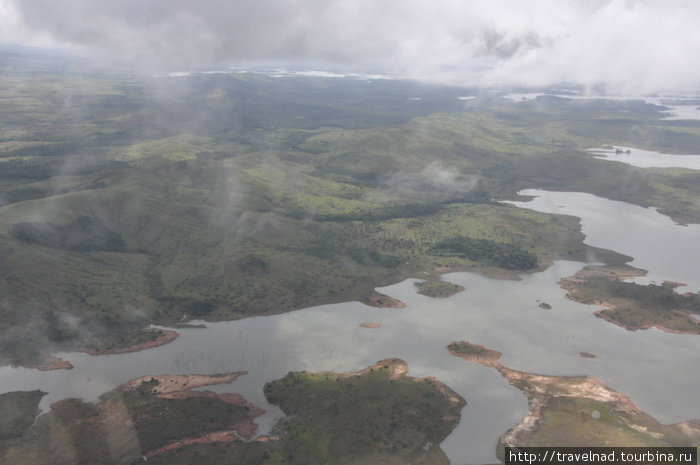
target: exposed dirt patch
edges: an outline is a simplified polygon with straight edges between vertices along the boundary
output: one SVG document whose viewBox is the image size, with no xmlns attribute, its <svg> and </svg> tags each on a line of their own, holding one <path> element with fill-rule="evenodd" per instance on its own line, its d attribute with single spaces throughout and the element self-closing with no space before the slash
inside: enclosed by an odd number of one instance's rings
<svg viewBox="0 0 700 465">
<path fill-rule="evenodd" d="M 154 387 L 150 391 L 160 396 L 169 395 L 203 386 L 221 384 L 227 384 L 232 382 L 242 375 L 248 374 L 246 372 L 206 375 L 195 374 L 179 375 L 150 375 L 134 379 L 122 385 L 118 388 L 124 391 L 128 391 L 138 389 L 145 383 L 153 383 Z"/>
<path fill-rule="evenodd" d="M 364 303 L 368 305 L 380 308 L 405 308 L 406 304 L 401 301 L 379 293 L 374 293 L 364 299 Z"/>
<path fill-rule="evenodd" d="M 529 412 L 520 422 L 503 436 L 500 441 L 500 446 L 525 446 L 529 444 L 533 435 L 538 431 L 543 417 L 543 411 L 554 398 L 568 398 L 585 399 L 606 404 L 613 415 L 632 429 L 657 437 L 663 436 L 665 431 L 675 428 L 690 438 L 700 438 L 700 421 L 691 421 L 669 426 L 661 425 L 638 409 L 628 397 L 606 386 L 596 378 L 588 376 L 560 377 L 528 373 L 507 368 L 498 362 L 494 354 L 501 356 L 499 352 L 464 342 L 450 344 L 449 349 L 452 354 L 495 369 L 500 373 L 514 386 L 521 390 L 528 397 Z M 480 352 L 488 355 L 482 356 L 459 352 L 453 348 L 467 345 L 466 352 Z"/>
<path fill-rule="evenodd" d="M 37 369 L 41 371 L 49 371 L 63 369 L 70 369 L 74 368 L 71 363 L 62 359 L 55 357 L 49 357 L 44 363 L 36 365 L 30 365 L 29 368 Z"/>
<path fill-rule="evenodd" d="M 372 328 L 372 329 L 381 327 L 381 325 L 377 323 L 372 323 L 366 322 L 368 323 L 363 323 L 359 324 L 360 327 L 365 328 Z"/>
</svg>

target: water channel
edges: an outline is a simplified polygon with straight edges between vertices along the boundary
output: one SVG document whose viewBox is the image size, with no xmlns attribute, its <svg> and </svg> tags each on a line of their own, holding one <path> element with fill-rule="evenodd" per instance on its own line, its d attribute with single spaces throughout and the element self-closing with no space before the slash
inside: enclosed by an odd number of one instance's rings
<svg viewBox="0 0 700 465">
<path fill-rule="evenodd" d="M 582 268 L 585 263 L 560 261 L 544 271 L 522 276 L 520 280 L 494 280 L 472 273 L 448 273 L 443 279 L 465 286 L 465 291 L 447 299 L 433 299 L 416 293 L 414 278 L 377 290 L 408 304 L 404 309 L 379 309 L 352 302 L 320 306 L 280 315 L 252 318 L 178 330 L 182 336 L 170 344 L 136 353 L 99 356 L 76 353 L 56 354 L 74 364 L 75 369 L 44 372 L 23 368 L 0 367 L 0 392 L 39 389 L 50 392 L 42 401 L 43 408 L 64 397 L 80 397 L 92 402 L 102 393 L 136 377 L 151 374 L 249 372 L 232 383 L 207 389 L 237 392 L 268 411 L 259 421 L 259 432 L 266 432 L 283 413 L 266 402 L 262 390 L 264 383 L 282 377 L 290 370 L 329 371 L 341 372 L 360 369 L 389 357 L 400 357 L 409 364 L 411 376 L 435 376 L 468 400 L 459 425 L 441 446 L 454 464 L 494 462 L 496 440 L 527 413 L 527 400 L 521 392 L 508 384 L 496 371 L 450 355 L 445 347 L 452 341 L 465 340 L 503 352 L 502 364 L 513 369 L 552 375 L 592 375 L 631 398 L 643 411 L 666 423 L 700 418 L 700 356 L 700 336 L 664 333 L 655 329 L 631 332 L 594 317 L 593 312 L 599 308 L 570 301 L 556 282 Z M 580 216 L 589 244 L 610 249 L 635 257 L 634 265 L 651 271 L 648 280 L 677 280 L 686 283 L 689 289 L 700 290 L 700 275 L 695 258 L 700 257 L 700 225 L 678 226 L 658 212 L 585 194 L 527 190 L 522 194 L 535 197 L 530 202 L 512 202 L 518 207 Z M 373 329 L 358 326 L 365 322 L 379 323 L 381 327 Z M 598 358 L 582 358 L 580 352 L 594 353 Z M 538 302 L 549 302 L 551 309 L 539 308 Z"/>
</svg>

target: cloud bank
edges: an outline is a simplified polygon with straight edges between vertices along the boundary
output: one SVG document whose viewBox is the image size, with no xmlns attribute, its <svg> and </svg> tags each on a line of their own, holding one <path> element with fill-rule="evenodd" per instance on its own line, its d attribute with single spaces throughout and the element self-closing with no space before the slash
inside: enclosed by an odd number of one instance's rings
<svg viewBox="0 0 700 465">
<path fill-rule="evenodd" d="M 700 3 L 695 0 L 432 0 L 197 0 L 0 0 L 0 41 L 7 42 L 63 44 L 117 62 L 173 69 L 246 61 L 284 61 L 288 63 L 329 63 L 353 69 L 390 71 L 411 76 L 457 81 L 468 79 L 467 84 L 498 85 L 542 85 L 563 81 L 576 82 L 591 86 L 604 85 L 618 92 L 640 92 L 697 90 L 700 75 Z M 489 63 L 489 68 L 474 75 L 474 64 Z"/>
</svg>

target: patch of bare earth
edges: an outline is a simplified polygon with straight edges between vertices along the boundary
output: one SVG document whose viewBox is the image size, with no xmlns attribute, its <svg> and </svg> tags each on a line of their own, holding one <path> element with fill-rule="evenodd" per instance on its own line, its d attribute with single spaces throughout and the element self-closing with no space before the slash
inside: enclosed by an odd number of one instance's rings
<svg viewBox="0 0 700 465">
<path fill-rule="evenodd" d="M 363 323 L 359 324 L 360 327 L 365 328 L 369 328 L 373 329 L 381 327 L 381 325 L 377 323 L 372 323 L 366 322 L 368 323 Z"/>
<path fill-rule="evenodd" d="M 365 298 L 364 302 L 369 305 L 380 308 L 405 308 L 406 304 L 401 301 L 382 294 L 377 293 L 373 293 L 373 294 Z"/>
<path fill-rule="evenodd" d="M 542 411 L 553 397 L 572 397 L 606 403 L 610 407 L 610 411 L 623 419 L 628 426 L 638 431 L 649 433 L 646 423 L 651 418 L 646 415 L 626 396 L 606 386 L 599 380 L 590 376 L 552 376 L 533 374 L 507 368 L 497 361 L 501 353 L 467 342 L 457 343 L 472 347 L 474 352 L 486 352 L 489 356 L 477 356 L 461 354 L 452 349 L 454 343 L 448 346 L 451 354 L 496 369 L 508 382 L 522 391 L 528 398 L 529 413 L 514 427 L 501 437 L 500 443 L 506 446 L 527 446 L 533 434 L 537 431 L 542 420 Z M 680 423 L 676 425 L 690 438 L 700 438 L 700 420 Z M 499 356 L 494 358 L 493 353 Z"/>
<path fill-rule="evenodd" d="M 239 376 L 247 374 L 247 372 L 239 372 L 235 373 L 231 373 L 207 375 L 196 374 L 176 375 L 149 375 L 134 379 L 120 386 L 119 389 L 126 391 L 138 389 L 145 383 L 152 383 L 156 385 L 152 388 L 152 392 L 160 397 L 163 396 L 185 391 L 195 388 L 209 385 L 228 384 L 236 380 Z"/>
<path fill-rule="evenodd" d="M 70 369 L 74 368 L 72 364 L 65 360 L 55 357 L 49 357 L 43 363 L 35 365 L 31 365 L 28 367 L 42 371 L 48 371 L 64 369 Z"/>
</svg>

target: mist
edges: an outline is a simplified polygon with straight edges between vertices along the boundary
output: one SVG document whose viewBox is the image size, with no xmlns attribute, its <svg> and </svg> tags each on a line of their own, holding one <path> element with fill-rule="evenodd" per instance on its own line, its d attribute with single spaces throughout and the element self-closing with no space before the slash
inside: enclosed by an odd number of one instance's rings
<svg viewBox="0 0 700 465">
<path fill-rule="evenodd" d="M 140 70 L 178 70 L 252 62 L 269 62 L 360 71 L 385 72 L 417 79 L 482 86 L 540 86 L 565 81 L 603 89 L 610 93 L 636 93 L 696 91 L 700 75 L 700 59 L 696 52 L 700 47 L 700 4 L 693 1 L 607 0 L 534 0 L 525 4 L 511 0 L 440 0 L 435 2 L 348 0 L 329 2 L 317 0 L 239 0 L 232 2 L 205 0 L 195 3 L 179 0 L 141 2 L 133 0 L 69 0 L 58 2 L 43 0 L 0 0 L 0 42 L 60 46 L 89 55 L 105 64 L 128 66 Z"/>
</svg>

